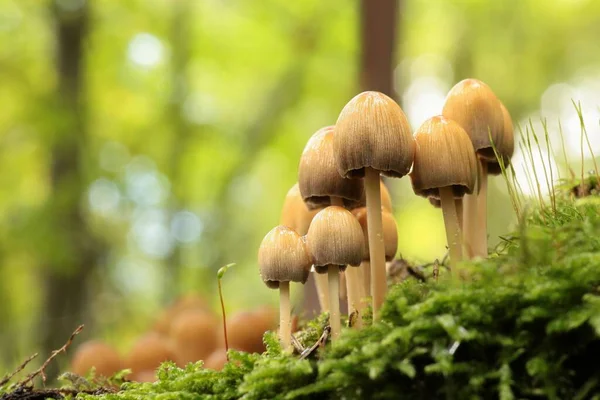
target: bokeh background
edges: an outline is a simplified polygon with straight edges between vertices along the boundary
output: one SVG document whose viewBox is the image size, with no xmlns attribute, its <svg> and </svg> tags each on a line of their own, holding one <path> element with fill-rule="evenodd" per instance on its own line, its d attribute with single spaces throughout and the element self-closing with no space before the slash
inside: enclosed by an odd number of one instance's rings
<svg viewBox="0 0 600 400">
<path fill-rule="evenodd" d="M 296 169 L 305 141 L 320 127 L 334 123 L 343 105 L 360 90 L 376 88 L 394 97 L 405 110 L 414 130 L 428 117 L 440 113 L 446 92 L 462 78 L 477 77 L 491 86 L 520 125 L 543 131 L 544 120 L 557 156 L 533 153 L 536 160 L 566 177 L 565 154 L 575 171 L 581 166 L 580 121 L 571 100 L 581 101 L 592 148 L 600 155 L 600 2 L 593 0 L 353 0 L 0 0 L 0 373 L 13 369 L 24 356 L 37 352 L 45 354 L 61 345 L 79 323 L 86 323 L 85 337 L 100 337 L 123 349 L 152 322 L 159 309 L 183 293 L 201 292 L 217 310 L 216 270 L 225 263 L 238 263 L 223 279 L 227 310 L 276 303 L 277 293 L 264 287 L 257 273 L 256 252 L 263 235 L 278 223 L 283 198 L 296 179 Z M 441 214 L 412 193 L 408 179 L 388 180 L 399 228 L 399 253 L 414 262 L 428 262 L 445 254 Z M 491 244 L 513 227 L 515 218 L 501 177 L 491 180 L 490 223 Z M 529 191 L 518 149 L 513 162 L 523 189 Z M 558 120 L 564 132 L 564 154 L 558 130 Z M 590 162 L 587 146 L 583 162 Z"/>
</svg>

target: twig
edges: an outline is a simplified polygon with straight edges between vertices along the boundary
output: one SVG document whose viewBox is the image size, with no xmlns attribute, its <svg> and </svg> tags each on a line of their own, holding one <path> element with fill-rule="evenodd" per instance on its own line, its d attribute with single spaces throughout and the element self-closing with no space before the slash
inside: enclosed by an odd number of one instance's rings
<svg viewBox="0 0 600 400">
<path fill-rule="evenodd" d="M 315 344 L 314 344 L 309 348 L 305 349 L 300 356 L 300 360 L 306 359 L 308 357 L 315 351 L 317 347 L 324 345 L 328 338 L 331 330 L 330 326 L 326 326 L 324 329 L 322 334 Z"/>
<path fill-rule="evenodd" d="M 17 368 L 14 372 L 8 374 L 1 380 L 0 381 L 0 387 L 1 387 L 7 383 L 16 375 L 24 369 L 32 360 L 38 356 L 38 352 L 29 357 L 23 362 Z"/>
<path fill-rule="evenodd" d="M 217 275 L 218 288 L 221 308 L 222 314 L 223 325 L 224 341 L 226 353 L 226 358 L 229 363 L 229 352 L 227 328 L 226 319 L 226 314 L 223 297 L 222 290 L 221 280 L 228 269 L 236 265 L 232 263 L 226 265 L 218 270 Z"/>
<path fill-rule="evenodd" d="M 18 386 L 22 388 L 27 386 L 32 383 L 34 378 L 41 375 L 44 386 L 47 378 L 46 379 L 45 370 L 52 360 L 61 353 L 65 353 L 68 348 L 72 343 L 74 339 L 83 329 L 85 325 L 79 325 L 71 335 L 67 341 L 62 347 L 58 349 L 53 351 L 46 361 L 42 365 L 42 366 L 32 373 L 28 375 L 21 381 L 20 381 Z"/>
<path fill-rule="evenodd" d="M 291 341 L 293 346 L 296 350 L 297 352 L 301 354 L 306 350 L 294 335 L 292 333 L 291 337 Z"/>
</svg>

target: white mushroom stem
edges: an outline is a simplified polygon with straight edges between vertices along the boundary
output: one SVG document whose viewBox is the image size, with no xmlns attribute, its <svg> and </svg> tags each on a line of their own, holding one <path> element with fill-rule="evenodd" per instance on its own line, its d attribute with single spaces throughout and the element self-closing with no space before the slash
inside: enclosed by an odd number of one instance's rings
<svg viewBox="0 0 600 400">
<path fill-rule="evenodd" d="M 372 168 L 367 167 L 365 170 L 365 178 L 364 180 L 366 199 L 368 233 L 371 273 L 371 288 L 373 311 L 373 320 L 376 321 L 379 317 L 379 311 L 383 303 L 387 289 L 387 283 L 385 257 L 385 252 L 381 206 L 380 181 L 380 173 Z"/>
<path fill-rule="evenodd" d="M 470 259 L 475 257 L 476 241 L 478 207 L 477 196 L 475 193 L 465 195 L 463 199 L 463 240 L 466 253 L 466 258 Z"/>
<path fill-rule="evenodd" d="M 289 282 L 279 282 L 280 300 L 280 338 L 282 349 L 285 351 L 291 352 L 292 349 L 291 344 L 291 307 L 290 303 Z"/>
<path fill-rule="evenodd" d="M 358 270 L 360 268 L 349 266 L 345 271 L 347 291 L 348 295 L 347 300 L 349 318 L 354 311 L 356 319 L 353 323 L 353 327 L 362 328 L 362 322 L 363 308 L 361 302 L 362 297 L 361 294 L 362 290 L 361 289 L 362 286 L 361 281 L 362 278 L 361 273 L 363 272 Z"/>
<path fill-rule="evenodd" d="M 439 189 L 440 197 L 446 232 L 447 241 L 450 252 L 450 262 L 452 266 L 462 260 L 462 237 L 455 204 L 453 191 L 452 187 L 444 187 Z"/>
<path fill-rule="evenodd" d="M 330 265 L 328 268 L 329 296 L 330 322 L 332 341 L 336 341 L 339 336 L 341 331 L 339 301 L 339 266 L 335 265 Z"/>
<path fill-rule="evenodd" d="M 364 297 L 369 297 L 371 294 L 371 273 L 370 264 L 369 260 L 363 260 L 359 268 L 361 271 L 363 275 L 363 279 Z"/>
<path fill-rule="evenodd" d="M 321 309 L 321 312 L 329 312 L 329 297 L 328 282 L 328 278 L 326 274 L 319 274 L 315 272 L 312 272 L 314 278 L 320 305 Z"/>
<path fill-rule="evenodd" d="M 475 255 L 485 258 L 488 254 L 487 223 L 487 197 L 488 175 L 488 165 L 486 161 L 482 160 L 481 161 L 480 191 L 477 197 L 477 214 L 476 243 Z"/>
<path fill-rule="evenodd" d="M 455 204 L 458 220 L 459 226 L 461 230 L 461 233 L 463 230 L 463 217 L 464 219 L 463 212 L 463 200 L 462 198 L 458 198 L 456 199 L 455 200 Z"/>
</svg>

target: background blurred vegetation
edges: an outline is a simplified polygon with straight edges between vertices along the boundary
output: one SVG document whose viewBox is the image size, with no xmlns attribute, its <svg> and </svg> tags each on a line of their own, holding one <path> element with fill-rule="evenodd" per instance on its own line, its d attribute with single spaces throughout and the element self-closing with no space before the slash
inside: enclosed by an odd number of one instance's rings
<svg viewBox="0 0 600 400">
<path fill-rule="evenodd" d="M 592 0 L 406 0 L 364 1 L 209 0 L 0 0 L 0 195 L 0 373 L 13 367 L 25 355 L 58 347 L 79 322 L 87 323 L 85 337 L 102 337 L 123 348 L 153 320 L 159 308 L 183 292 L 198 291 L 215 304 L 216 268 L 233 261 L 238 264 L 224 279 L 228 310 L 274 302 L 277 294 L 261 284 L 255 263 L 257 248 L 264 234 L 277 224 L 284 195 L 295 182 L 299 156 L 308 137 L 320 127 L 334 123 L 342 106 L 361 89 L 380 89 L 395 97 L 406 111 L 414 129 L 426 118 L 440 112 L 446 91 L 466 76 L 482 79 L 493 88 L 517 121 L 540 126 L 540 117 L 547 118 L 549 134 L 557 141 L 559 117 L 565 132 L 566 149 L 574 168 L 578 168 L 580 125 L 570 100 L 581 101 L 593 148 L 600 154 L 600 2 Z M 388 181 L 395 203 L 401 255 L 420 262 L 443 256 L 445 250 L 441 214 L 413 194 L 408 179 Z M 501 178 L 492 183 L 490 214 L 491 242 L 511 228 L 514 218 Z M 563 157 L 545 161 L 558 170 L 564 169 Z M 377 19 L 392 15 L 392 28 Z M 521 155 L 517 151 L 514 164 L 519 174 Z M 379 34 L 395 51 L 386 51 Z"/>
</svg>

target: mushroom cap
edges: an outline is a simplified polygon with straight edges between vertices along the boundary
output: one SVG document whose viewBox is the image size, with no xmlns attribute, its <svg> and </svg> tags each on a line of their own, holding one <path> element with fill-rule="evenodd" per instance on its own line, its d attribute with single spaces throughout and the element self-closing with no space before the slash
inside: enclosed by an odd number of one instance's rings
<svg viewBox="0 0 600 400">
<path fill-rule="evenodd" d="M 316 272 L 323 272 L 316 268 L 322 266 L 336 265 L 342 267 L 347 265 L 358 266 L 362 262 L 365 245 L 361 225 L 351 213 L 343 208 L 335 206 L 331 206 L 324 209 L 317 214 L 310 226 L 307 236 L 307 245 L 312 255 Z"/>
<path fill-rule="evenodd" d="M 131 369 L 134 374 L 142 371 L 153 370 L 159 367 L 162 362 L 175 359 L 172 349 L 166 338 L 154 332 L 150 332 L 137 340 L 132 347 L 126 362 L 126 366 Z"/>
<path fill-rule="evenodd" d="M 271 230 L 264 238 L 259 249 L 258 258 L 261 277 L 267 286 L 271 288 L 279 288 L 279 282 L 296 282 L 305 283 L 308 278 L 312 263 L 310 255 L 303 239 L 299 234 L 286 226 L 280 225 Z"/>
<path fill-rule="evenodd" d="M 452 187 L 455 197 L 461 197 L 465 194 L 472 194 L 475 187 L 477 174 L 477 159 L 472 145 L 468 135 L 459 124 L 442 116 L 436 116 L 424 122 L 414 135 L 417 147 L 413 169 L 410 175 L 414 191 L 418 195 L 425 197 L 434 197 L 439 198 L 439 188 Z"/>
<path fill-rule="evenodd" d="M 182 367 L 189 363 L 204 359 L 209 356 L 216 347 L 218 342 L 217 335 L 218 330 L 217 328 L 218 320 L 211 314 L 204 311 L 191 309 L 180 313 L 172 323 L 169 335 L 173 345 L 173 349 L 177 364 Z"/>
<path fill-rule="evenodd" d="M 382 206 L 382 222 L 384 242 L 385 254 L 386 261 L 392 261 L 396 254 L 398 246 L 398 234 L 396 222 L 392 213 L 386 210 Z M 356 217 L 362 228 L 364 237 L 365 249 L 363 257 L 364 261 L 369 259 L 368 227 L 367 209 L 363 207 L 351 211 Z"/>
<path fill-rule="evenodd" d="M 123 368 L 122 360 L 116 350 L 109 345 L 103 342 L 95 340 L 91 340 L 86 342 L 79 346 L 72 360 L 70 369 L 74 373 L 81 376 L 85 376 L 94 367 L 96 376 L 110 377 Z"/>
<path fill-rule="evenodd" d="M 504 159 L 504 167 L 507 168 L 514 153 L 514 129 L 511 116 L 502 102 L 500 102 L 501 109 L 502 109 L 504 126 L 502 139 L 496 147 L 498 154 Z M 494 175 L 498 175 L 502 174 L 502 171 L 499 160 L 495 159 L 488 163 L 488 174 Z"/>
<path fill-rule="evenodd" d="M 309 210 L 301 195 L 298 184 L 296 184 L 287 192 L 282 209 L 280 224 L 288 227 L 295 231 L 302 236 L 306 234 L 313 218 L 319 210 Z"/>
<path fill-rule="evenodd" d="M 228 319 L 227 324 L 228 340 L 229 348 L 252 353 L 263 353 L 266 349 L 263 340 L 264 333 L 277 328 L 277 312 L 270 308 L 265 307 L 255 310 L 238 312 L 234 314 Z M 220 338 L 221 342 L 224 339 Z"/>
<path fill-rule="evenodd" d="M 335 164 L 333 149 L 334 127 L 330 126 L 319 130 L 308 140 L 301 157 L 298 172 L 298 179 L 300 192 L 309 209 L 321 208 L 325 206 L 331 205 L 330 196 L 340 197 L 346 204 L 351 204 L 364 197 L 364 188 L 362 180 L 344 178 L 339 174 Z"/>
<path fill-rule="evenodd" d="M 197 294 L 190 293 L 182 296 L 179 298 L 172 304 L 160 313 L 153 327 L 155 331 L 165 335 L 169 333 L 170 328 L 173 321 L 180 313 L 191 309 L 208 311 L 209 309 L 208 305 L 204 298 L 203 298 Z"/>
<path fill-rule="evenodd" d="M 380 185 L 381 201 L 382 209 L 387 211 L 391 213 L 393 209 L 391 197 L 388 189 L 383 180 L 380 180 Z M 348 209 L 352 210 L 360 208 L 366 207 L 366 197 L 363 191 L 363 195 L 359 201 L 349 205 Z"/>
<path fill-rule="evenodd" d="M 218 371 L 222 370 L 224 366 L 227 362 L 227 354 L 224 348 L 219 348 L 212 352 L 209 357 L 205 359 L 204 366 L 205 368 L 214 370 Z"/>
<path fill-rule="evenodd" d="M 504 124 L 500 102 L 489 86 L 477 79 L 465 79 L 456 84 L 448 93 L 442 113 L 444 117 L 455 121 L 464 129 L 471 139 L 474 148 L 480 157 L 488 161 L 495 161 L 495 155 L 490 140 L 490 133 L 494 144 L 498 147 L 502 140 Z"/>
<path fill-rule="evenodd" d="M 132 375 L 130 378 L 133 381 L 139 382 L 141 383 L 154 382 L 157 380 L 156 373 L 154 370 L 148 370 L 146 371 L 141 371 Z"/>
<path fill-rule="evenodd" d="M 411 133 L 411 129 L 406 116 L 400 107 L 394 100 L 382 93 L 373 91 L 368 91 L 359 94 L 350 100 L 342 110 L 336 124 L 334 139 L 334 150 L 336 166 L 341 176 L 349 178 L 363 177 L 367 166 L 379 171 L 384 175 L 395 177 L 405 176 L 409 171 L 413 161 L 415 146 Z"/>
</svg>

